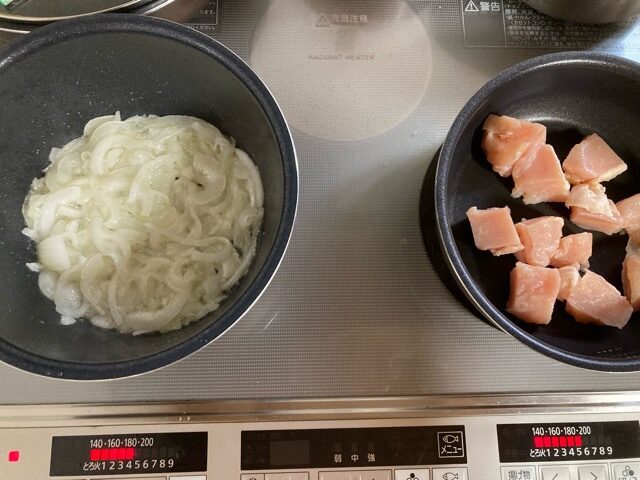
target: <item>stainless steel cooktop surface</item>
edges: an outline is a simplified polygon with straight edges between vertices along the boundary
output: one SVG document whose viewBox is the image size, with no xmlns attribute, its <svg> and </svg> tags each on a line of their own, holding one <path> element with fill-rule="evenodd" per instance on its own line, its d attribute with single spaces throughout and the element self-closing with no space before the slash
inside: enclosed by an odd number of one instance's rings
<svg viewBox="0 0 640 480">
<path fill-rule="evenodd" d="M 132 378 L 97 382 L 76 382 L 42 378 L 0 364 L 0 404 L 161 401 L 205 399 L 423 395 L 514 392 L 636 390 L 640 374 L 610 374 L 582 370 L 547 359 L 490 326 L 460 304 L 438 276 L 426 252 L 421 235 L 418 210 L 423 179 L 457 112 L 478 88 L 504 68 L 523 59 L 559 49 L 594 48 L 640 60 L 640 21 L 595 27 L 566 24 L 539 15 L 516 0 L 360 1 L 332 0 L 210 0 L 189 23 L 234 50 L 256 69 L 279 101 L 292 128 L 297 146 L 301 182 L 298 214 L 292 240 L 280 270 L 258 303 L 226 334 L 191 357 L 158 371 Z"/>
</svg>

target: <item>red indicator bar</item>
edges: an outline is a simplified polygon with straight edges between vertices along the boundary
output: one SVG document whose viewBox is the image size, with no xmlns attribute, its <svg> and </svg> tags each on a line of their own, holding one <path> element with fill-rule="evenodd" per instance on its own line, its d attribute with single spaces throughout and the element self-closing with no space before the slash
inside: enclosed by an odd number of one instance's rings
<svg viewBox="0 0 640 480">
<path fill-rule="evenodd" d="M 537 448 L 543 448 L 544 444 L 543 439 L 543 437 L 539 436 L 534 436 L 534 447 Z"/>
<path fill-rule="evenodd" d="M 91 449 L 89 453 L 90 461 L 99 461 L 114 460 L 118 461 L 129 460 L 133 460 L 135 457 L 135 448 L 105 448 L 103 449 Z"/>
<path fill-rule="evenodd" d="M 12 463 L 18 462 L 20 458 L 20 452 L 18 451 L 9 451 L 8 454 L 8 461 Z"/>
<path fill-rule="evenodd" d="M 559 440 L 560 447 L 566 447 L 567 445 L 567 437 L 565 436 L 561 436 L 560 435 Z"/>
<path fill-rule="evenodd" d="M 543 439 L 544 447 L 551 447 L 551 437 L 549 436 L 544 436 Z"/>
<path fill-rule="evenodd" d="M 558 447 L 559 445 L 559 437 L 555 436 L 554 435 L 551 439 L 552 447 Z"/>
<path fill-rule="evenodd" d="M 576 446 L 575 445 L 574 436 L 568 436 L 567 439 L 567 446 L 572 447 Z"/>
<path fill-rule="evenodd" d="M 575 436 L 574 437 L 575 446 L 577 447 L 581 447 L 583 443 L 582 442 L 582 438 L 580 435 L 577 435 Z"/>
</svg>

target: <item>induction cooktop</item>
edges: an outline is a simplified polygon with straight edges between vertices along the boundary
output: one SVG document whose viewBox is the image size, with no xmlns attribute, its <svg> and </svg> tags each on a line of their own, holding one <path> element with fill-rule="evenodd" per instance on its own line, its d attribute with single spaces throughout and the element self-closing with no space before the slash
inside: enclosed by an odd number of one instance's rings
<svg viewBox="0 0 640 480">
<path fill-rule="evenodd" d="M 255 306 L 221 337 L 188 358 L 160 370 L 131 378 L 94 382 L 73 382 L 35 376 L 0 364 L 0 404 L 120 403 L 219 400 L 227 399 L 422 396 L 620 391 L 637 390 L 640 374 L 613 374 L 583 370 L 543 357 L 483 321 L 447 286 L 446 272 L 428 255 L 420 228 L 419 207 L 423 180 L 456 114 L 473 93 L 500 70 L 526 58 L 561 49 L 596 49 L 640 60 L 640 22 L 634 19 L 614 25 L 588 26 L 559 22 L 539 14 L 517 0 L 486 1 L 466 0 L 360 1 L 350 0 L 208 0 L 186 24 L 226 44 L 254 68 L 277 98 L 293 131 L 300 163 L 300 204 L 291 242 L 279 272 Z M 193 2 L 176 2 L 188 9 Z"/>
</svg>

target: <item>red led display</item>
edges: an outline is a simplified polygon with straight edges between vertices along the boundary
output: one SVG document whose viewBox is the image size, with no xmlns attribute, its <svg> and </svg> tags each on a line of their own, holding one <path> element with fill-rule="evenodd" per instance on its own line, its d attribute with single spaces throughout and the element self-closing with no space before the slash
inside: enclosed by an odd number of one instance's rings
<svg viewBox="0 0 640 480">
<path fill-rule="evenodd" d="M 566 447 L 583 447 L 583 439 L 581 435 L 574 435 L 572 436 L 533 436 L 533 442 L 534 448 Z"/>
<path fill-rule="evenodd" d="M 133 460 L 135 457 L 135 448 L 104 448 L 102 449 L 91 449 L 89 455 L 90 461 L 105 461 L 107 460 L 114 461 Z"/>
<path fill-rule="evenodd" d="M 501 463 L 547 462 L 560 461 L 600 460 L 636 458 L 640 457 L 640 424 L 636 421 L 621 422 L 563 423 L 531 424 L 498 424 L 497 428 L 500 459 Z"/>
<path fill-rule="evenodd" d="M 49 475 L 45 478 L 78 477 L 86 478 L 89 472 L 93 472 L 93 476 L 112 475 L 119 478 L 131 475 L 138 477 L 153 474 L 206 471 L 208 467 L 208 432 L 172 432 L 170 433 L 139 433 L 108 435 L 54 436 L 52 440 Z M 6 480 L 2 474 L 2 459 L 0 459 L 0 480 Z M 7 450 L 0 449 L 6 463 Z M 439 432 L 444 427 L 432 427 Z M 168 475 L 159 475 L 166 479 Z"/>
<path fill-rule="evenodd" d="M 18 451 L 9 451 L 8 456 L 8 461 L 14 463 L 14 462 L 18 462 L 20 458 L 20 452 Z"/>
</svg>

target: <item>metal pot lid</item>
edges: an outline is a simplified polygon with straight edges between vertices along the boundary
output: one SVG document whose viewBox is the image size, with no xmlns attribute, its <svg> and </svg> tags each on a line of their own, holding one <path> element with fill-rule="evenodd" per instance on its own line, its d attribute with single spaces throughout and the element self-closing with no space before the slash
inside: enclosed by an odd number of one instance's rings
<svg viewBox="0 0 640 480">
<path fill-rule="evenodd" d="M 56 21 L 86 15 L 131 9 L 153 1 L 151 0 L 0 0 L 0 19 L 18 23 L 48 23 Z"/>
</svg>

